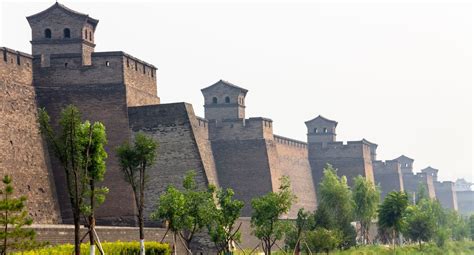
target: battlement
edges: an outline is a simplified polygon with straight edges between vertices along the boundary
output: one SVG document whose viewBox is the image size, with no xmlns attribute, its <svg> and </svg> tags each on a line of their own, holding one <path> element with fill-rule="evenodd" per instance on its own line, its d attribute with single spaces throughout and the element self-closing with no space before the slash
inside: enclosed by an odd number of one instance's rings
<svg viewBox="0 0 474 255">
<path fill-rule="evenodd" d="M 274 135 L 274 141 L 277 143 L 292 146 L 296 147 L 301 148 L 307 149 L 307 144 L 308 143 L 297 140 L 277 135 Z"/>
<path fill-rule="evenodd" d="M 210 140 L 237 140 L 260 139 L 273 139 L 273 124 L 271 119 L 259 117 L 244 119 L 224 119 L 220 121 L 213 120 L 209 122 Z"/>
<path fill-rule="evenodd" d="M 36 55 L 33 60 L 34 74 L 34 81 L 36 86 L 59 86 L 82 85 L 117 84 L 124 84 L 127 88 L 127 102 L 129 106 L 136 106 L 152 104 L 159 104 L 159 97 L 157 97 L 156 67 L 146 62 L 140 60 L 121 51 L 115 51 L 111 52 L 100 52 L 92 53 L 90 65 L 83 65 L 81 53 L 73 53 L 51 54 L 46 62 L 43 55 Z"/>
<path fill-rule="evenodd" d="M 384 172 L 386 171 L 393 172 L 391 171 L 400 172 L 400 164 L 398 161 L 394 160 L 387 160 L 385 161 L 377 160 L 372 162 L 374 170 L 374 172 Z"/>
<path fill-rule="evenodd" d="M 363 139 L 359 141 L 347 141 L 345 145 L 344 142 L 329 142 L 325 143 L 319 142 L 314 142 L 309 144 L 311 151 L 315 150 L 316 155 L 313 156 L 320 157 L 328 157 L 332 158 L 345 157 L 355 157 L 353 158 L 363 157 L 367 155 L 369 160 L 371 153 L 371 143 Z"/>
<path fill-rule="evenodd" d="M 32 86 L 32 56 L 28 54 L 4 47 L 0 47 L 0 80 L 9 81 L 14 81 L 14 83 L 23 85 Z"/>
</svg>

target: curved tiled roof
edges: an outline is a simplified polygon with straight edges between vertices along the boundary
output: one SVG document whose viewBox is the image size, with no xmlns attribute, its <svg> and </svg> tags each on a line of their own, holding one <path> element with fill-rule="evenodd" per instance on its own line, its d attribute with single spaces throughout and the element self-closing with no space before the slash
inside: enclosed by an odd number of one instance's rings
<svg viewBox="0 0 474 255">
<path fill-rule="evenodd" d="M 60 9 L 69 14 L 87 19 L 87 22 L 91 23 L 94 27 L 95 28 L 99 21 L 99 20 L 90 17 L 89 15 L 78 12 L 69 8 L 64 5 L 57 2 L 45 10 L 42 11 L 33 15 L 27 17 L 28 20 L 38 18 L 55 9 Z"/>
</svg>

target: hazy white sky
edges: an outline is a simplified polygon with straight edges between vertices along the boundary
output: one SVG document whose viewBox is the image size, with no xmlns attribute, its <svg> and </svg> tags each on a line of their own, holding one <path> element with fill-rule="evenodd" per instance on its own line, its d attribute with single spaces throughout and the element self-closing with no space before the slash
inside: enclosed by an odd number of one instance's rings
<svg viewBox="0 0 474 255">
<path fill-rule="evenodd" d="M 404 154 L 415 159 L 415 170 L 430 166 L 440 169 L 440 180 L 452 180 L 463 177 L 473 181 L 473 148 L 472 61 L 473 7 L 471 1 L 322 1 L 315 2 L 303 1 L 174 1 L 59 1 L 67 6 L 100 20 L 95 36 L 98 51 L 120 50 L 158 66 L 158 93 L 164 103 L 185 101 L 193 104 L 196 114 L 203 116 L 203 100 L 200 90 L 222 78 L 247 89 L 247 116 L 262 116 L 274 119 L 274 133 L 306 141 L 306 129 L 304 122 L 320 114 L 338 122 L 337 137 L 340 141 L 367 139 L 378 144 L 378 159 L 386 160 Z M 30 53 L 30 29 L 25 17 L 44 10 L 55 1 L 0 1 L 0 45 Z"/>
</svg>

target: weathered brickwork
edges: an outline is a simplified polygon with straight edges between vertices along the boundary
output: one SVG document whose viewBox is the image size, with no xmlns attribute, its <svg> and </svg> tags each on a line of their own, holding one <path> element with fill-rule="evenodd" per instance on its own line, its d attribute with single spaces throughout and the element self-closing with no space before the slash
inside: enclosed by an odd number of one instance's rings
<svg viewBox="0 0 474 255">
<path fill-rule="evenodd" d="M 373 161 L 374 177 L 376 185 L 379 185 L 381 193 L 381 200 L 383 200 L 389 192 L 394 191 L 404 191 L 403 177 L 401 171 L 400 167 L 400 163 L 395 160 L 388 160 L 384 162 L 382 161 Z"/>
<path fill-rule="evenodd" d="M 323 176 L 323 171 L 327 163 L 330 164 L 337 169 L 337 174 L 340 176 L 346 175 L 349 186 L 352 186 L 354 178 L 359 175 L 364 177 L 373 182 L 374 182 L 373 172 L 370 148 L 369 144 L 363 140 L 361 141 L 351 141 L 344 144 L 341 142 L 330 142 L 325 146 L 321 143 L 309 143 L 309 159 L 315 180 L 315 182 L 319 184 Z"/>
<path fill-rule="evenodd" d="M 458 204 L 456 191 L 454 189 L 454 183 L 450 181 L 446 181 L 442 182 L 438 181 L 434 182 L 435 191 L 435 195 L 438 200 L 444 208 L 446 208 L 457 211 L 458 209 Z"/>
<path fill-rule="evenodd" d="M 421 172 L 432 177 L 435 191 L 435 195 L 438 200 L 444 208 L 455 210 L 458 211 L 458 206 L 454 182 L 448 181 L 442 182 L 438 181 L 438 174 L 439 170 L 429 166 L 429 167 L 422 169 Z"/>
<path fill-rule="evenodd" d="M 129 125 L 128 118 L 125 94 L 125 88 L 123 84 L 73 85 L 69 84 L 64 86 L 44 86 L 38 85 L 36 89 L 38 97 L 38 104 L 47 110 L 51 117 L 52 122 L 57 124 L 61 111 L 65 107 L 70 104 L 77 106 L 80 110 L 82 114 L 82 118 L 92 121 L 101 121 L 106 127 L 108 143 L 105 148 L 108 154 L 107 169 L 103 185 L 109 188 L 109 193 L 105 202 L 97 210 L 98 223 L 121 225 L 127 225 L 135 223 L 134 215 L 135 211 L 131 189 L 125 182 L 119 166 L 115 151 L 116 147 L 130 139 Z M 55 178 L 58 197 L 64 222 L 71 222 L 72 218 L 69 201 L 65 184 L 65 172 L 57 160 L 52 156 L 52 168 Z"/>
<path fill-rule="evenodd" d="M 32 30 L 32 56 L 4 50 L 6 60 L 0 62 L 0 138 L 0 171 L 10 172 L 18 182 L 18 190 L 30 197 L 29 209 L 36 221 L 42 223 L 71 222 L 72 216 L 66 190 L 65 174 L 57 159 L 47 151 L 39 133 L 36 119 L 37 106 L 46 108 L 57 130 L 61 109 L 72 103 L 81 110 L 84 119 L 103 122 L 107 130 L 107 173 L 103 185 L 110 189 L 106 202 L 97 210 L 98 224 L 134 226 L 136 210 L 131 189 L 125 182 L 115 152 L 116 148 L 123 143 L 132 141 L 138 132 L 143 132 L 158 141 L 157 162 L 149 171 L 145 205 L 146 226 L 161 226 L 150 218 L 150 213 L 156 208 L 158 199 L 170 184 L 181 188 L 184 175 L 190 170 L 196 171 L 198 185 L 203 188 L 210 184 L 223 188 L 233 188 L 236 198 L 246 203 L 242 213 L 243 247 L 252 249 L 259 243 L 250 234 L 251 199 L 279 189 L 281 176 L 289 176 L 293 193 L 299 198 L 285 218 L 294 219 L 299 208 L 314 211 L 317 206 L 317 186 L 321 181 L 326 163 L 333 164 L 340 176 L 345 175 L 350 186 L 355 176 L 360 175 L 382 187 L 382 197 L 392 190 L 405 190 L 412 196 L 420 183 L 426 185 L 430 197 L 436 197 L 447 207 L 456 208 L 456 197 L 451 185 L 439 183 L 433 173 L 424 172 L 413 175 L 413 159 L 403 156 L 393 160 L 377 161 L 377 145 L 366 140 L 343 142 L 336 141 L 337 122 L 320 116 L 307 122 L 307 143 L 273 134 L 273 120 L 261 117 L 245 118 L 245 98 L 248 91 L 229 82 L 221 80 L 201 90 L 204 97 L 205 119 L 195 116 L 192 106 L 186 103 L 161 104 L 157 92 L 156 67 L 121 51 L 95 52 L 94 34 L 98 21 L 84 14 L 76 12 L 56 3 L 48 9 L 27 18 Z M 70 236 L 70 228 L 57 226 L 39 230 L 39 236 L 55 242 L 64 242 L 64 233 Z M 123 239 L 134 239 L 132 228 L 104 228 L 99 230 L 102 240 L 115 240 L 119 234 Z M 212 244 L 202 233 L 193 245 L 196 251 L 208 254 Z M 162 230 L 148 229 L 147 235 L 152 239 L 162 234 Z M 464 194 L 459 200 L 465 201 Z"/>
<path fill-rule="evenodd" d="M 17 194 L 27 196 L 27 207 L 32 218 L 38 223 L 56 223 L 60 222 L 58 203 L 56 199 L 53 179 L 48 168 L 48 154 L 44 149 L 44 144 L 40 135 L 37 120 L 36 94 L 32 85 L 32 56 L 5 48 L 0 48 L 0 156 L 0 172 L 2 179 L 5 174 L 12 176 Z"/>
<path fill-rule="evenodd" d="M 275 135 L 275 142 L 279 165 L 280 170 L 282 175 L 290 176 L 290 179 L 293 193 L 297 196 L 297 201 L 292 208 L 289 214 L 293 219 L 297 215 L 298 208 L 304 208 L 309 211 L 315 211 L 317 202 L 314 183 L 308 157 L 307 144 L 302 142 Z"/>
<path fill-rule="evenodd" d="M 184 175 L 190 170 L 194 170 L 197 174 L 196 178 L 199 185 L 204 188 L 209 184 L 217 185 L 216 178 L 215 167 L 212 161 L 212 153 L 209 149 L 209 145 L 205 143 L 200 136 L 197 118 L 193 113 L 191 105 L 183 103 L 176 103 L 172 104 L 166 104 L 136 107 L 129 107 L 130 124 L 130 128 L 134 134 L 142 132 L 156 139 L 159 143 L 159 148 L 157 152 L 157 159 L 156 164 L 148 171 L 149 184 L 146 191 L 146 205 L 145 214 L 147 218 L 155 208 L 160 195 L 164 192 L 169 185 L 173 185 L 178 188 L 181 188 Z M 153 221 L 147 220 L 147 225 L 153 225 Z"/>
<path fill-rule="evenodd" d="M 219 184 L 224 188 L 232 188 L 235 193 L 235 197 L 240 200 L 244 201 L 245 205 L 242 211 L 242 216 L 251 216 L 251 210 L 250 202 L 252 198 L 263 195 L 273 190 L 272 183 L 272 178 L 269 165 L 267 150 L 267 145 L 265 139 L 256 139 L 252 140 L 218 140 L 212 141 L 212 146 L 216 167 L 218 171 Z"/>
</svg>

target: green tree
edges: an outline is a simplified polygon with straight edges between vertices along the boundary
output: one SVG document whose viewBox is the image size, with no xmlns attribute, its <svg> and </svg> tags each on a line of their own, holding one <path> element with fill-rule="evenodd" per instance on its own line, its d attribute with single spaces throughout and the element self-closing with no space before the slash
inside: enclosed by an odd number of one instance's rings
<svg viewBox="0 0 474 255">
<path fill-rule="evenodd" d="M 360 228 L 362 240 L 363 244 L 367 244 L 369 240 L 369 228 L 372 220 L 376 218 L 377 213 L 377 209 L 380 202 L 380 193 L 378 189 L 372 182 L 367 180 L 363 177 L 359 175 L 354 180 L 354 186 L 352 190 L 352 193 L 355 206 L 354 207 L 355 219 L 360 222 L 361 228 Z"/>
<path fill-rule="evenodd" d="M 399 192 L 391 191 L 385 198 L 383 202 L 379 207 L 378 211 L 379 219 L 378 217 L 379 228 L 381 228 L 381 232 L 386 232 L 391 233 L 392 239 L 393 244 L 395 249 L 395 239 L 403 228 L 404 222 L 403 218 L 406 209 L 408 205 L 408 198 L 405 192 Z"/>
<path fill-rule="evenodd" d="M 166 191 L 159 197 L 158 207 L 152 215 L 152 219 L 161 219 L 167 222 L 167 231 L 171 231 L 173 234 L 173 250 L 174 254 L 177 254 L 176 243 L 179 233 L 189 222 L 185 221 L 189 220 L 186 216 L 186 199 L 184 193 L 172 186 L 169 186 Z"/>
<path fill-rule="evenodd" d="M 326 252 L 326 254 L 335 249 L 339 246 L 343 240 L 343 235 L 341 231 L 337 230 L 330 230 L 323 228 L 316 228 L 315 230 L 307 233 L 305 239 L 311 253 L 316 252 Z"/>
<path fill-rule="evenodd" d="M 473 242 L 474 240 L 474 214 L 471 214 L 469 218 L 469 224 L 470 234 L 470 238 Z"/>
<path fill-rule="evenodd" d="M 422 246 L 422 242 L 428 242 L 435 236 L 436 232 L 436 220 L 433 214 L 428 210 L 423 210 L 423 206 L 418 206 L 422 203 L 430 202 L 423 199 L 415 206 L 408 206 L 405 213 L 406 227 L 403 231 L 404 235 L 413 241 L 418 242 L 421 250 Z"/>
<path fill-rule="evenodd" d="M 13 195 L 14 190 L 11 176 L 5 175 L 2 180 L 5 189 L 0 190 L 1 199 L 0 202 L 0 222 L 2 229 L 0 232 L 0 239 L 2 243 L 0 247 L 0 255 L 6 255 L 9 248 L 19 248 L 30 244 L 34 241 L 35 233 L 32 229 L 25 229 L 24 226 L 28 226 L 32 224 L 32 219 L 28 217 L 28 213 L 25 207 L 26 197 L 22 196 L 18 198 L 14 198 Z"/>
<path fill-rule="evenodd" d="M 354 202 L 352 198 L 351 190 L 347 184 L 347 180 L 345 176 L 337 177 L 336 170 L 330 165 L 328 163 L 324 170 L 324 175 L 320 184 L 319 189 L 320 200 L 318 206 L 324 209 L 333 218 L 334 226 L 332 229 L 336 229 L 341 231 L 343 235 L 343 240 L 341 243 L 341 248 L 347 248 L 355 244 L 355 231 L 351 224 L 354 213 Z"/>
<path fill-rule="evenodd" d="M 144 194 L 147 182 L 147 170 L 154 165 L 156 158 L 158 143 L 153 138 L 149 137 L 142 133 L 138 133 L 135 137 L 133 146 L 126 142 L 117 148 L 117 153 L 120 165 L 126 181 L 131 187 L 132 189 L 138 213 L 136 215 L 139 223 L 140 255 L 145 255 L 144 232 L 144 208 L 145 194 Z"/>
<path fill-rule="evenodd" d="M 331 213 L 329 209 L 326 209 L 326 206 L 320 204 L 314 214 L 313 219 L 314 217 L 314 223 L 313 221 L 314 227 L 312 228 L 317 228 L 336 229 L 335 217 Z"/>
<path fill-rule="evenodd" d="M 307 232 L 313 229 L 314 225 L 314 215 L 306 211 L 302 207 L 298 211 L 296 221 L 291 225 L 289 230 L 285 237 L 285 242 L 286 246 L 290 248 L 295 255 L 299 255 L 302 249 L 301 246 L 302 241 L 304 241 Z"/>
<path fill-rule="evenodd" d="M 418 187 L 415 198 L 415 203 L 417 204 L 421 203 L 419 202 L 426 199 L 430 199 L 428 193 L 426 185 L 421 182 L 418 185 Z"/>
<path fill-rule="evenodd" d="M 179 232 L 180 236 L 185 242 L 186 246 L 190 249 L 190 245 L 195 234 L 200 231 L 205 227 L 207 227 L 213 218 L 212 212 L 214 212 L 215 204 L 213 195 L 215 187 L 211 186 L 207 189 L 200 189 L 197 184 L 195 178 L 196 174 L 195 171 L 188 171 L 185 176 L 183 183 L 184 192 L 183 193 L 185 197 L 185 221 L 187 224 L 183 225 L 183 230 Z"/>
<path fill-rule="evenodd" d="M 211 222 L 208 225 L 208 229 L 211 240 L 215 243 L 218 253 L 223 252 L 226 254 L 231 254 L 232 242 L 240 242 L 240 224 L 236 229 L 235 223 L 239 217 L 244 204 L 242 201 L 234 199 L 234 193 L 232 189 L 220 189 L 216 191 L 217 203 L 213 210 Z"/>
<path fill-rule="evenodd" d="M 183 182 L 183 191 L 178 190 L 172 186 L 168 187 L 167 191 L 161 196 L 158 202 L 158 207 L 152 215 L 153 219 L 161 219 L 168 222 L 168 230 L 172 231 L 174 235 L 174 242 L 176 243 L 177 238 L 181 239 L 189 250 L 194 235 L 199 231 L 210 224 L 214 217 L 215 205 L 213 196 L 215 188 L 211 185 L 207 190 L 199 188 L 195 180 L 195 171 L 190 171 L 186 173 Z"/>
<path fill-rule="evenodd" d="M 285 232 L 288 226 L 286 222 L 280 220 L 279 218 L 286 213 L 288 213 L 293 203 L 296 199 L 291 190 L 289 178 L 285 176 L 279 179 L 281 183 L 278 192 L 270 192 L 261 197 L 252 199 L 251 203 L 253 208 L 251 219 L 251 224 L 253 228 L 253 234 L 262 241 L 265 255 L 271 255 L 271 250 L 277 240 L 280 240 Z"/>
<path fill-rule="evenodd" d="M 469 227 L 466 219 L 463 218 L 460 214 L 453 210 L 448 210 L 446 211 L 447 223 L 447 228 L 449 228 L 451 235 L 452 240 L 461 241 L 469 237 Z"/>
<path fill-rule="evenodd" d="M 84 203 L 82 210 L 83 214 L 88 218 L 90 249 L 90 255 L 95 255 L 95 244 L 96 242 L 95 237 L 96 233 L 95 228 L 96 221 L 95 216 L 95 211 L 97 207 L 105 201 L 105 196 L 108 192 L 108 187 L 97 187 L 98 183 L 103 181 L 106 173 L 106 163 L 105 161 L 108 156 L 104 148 L 107 142 L 105 127 L 102 123 L 98 122 L 91 124 L 87 121 L 82 126 L 84 132 L 88 137 L 88 150 L 85 152 L 90 154 L 85 156 L 87 157 L 86 165 L 86 176 L 89 184 L 85 193 L 88 198 Z"/>
<path fill-rule="evenodd" d="M 50 118 L 45 109 L 40 109 L 39 116 L 40 129 L 65 171 L 66 177 L 67 190 L 72 210 L 75 231 L 74 234 L 75 254 L 80 254 L 80 218 L 86 207 L 92 213 L 96 206 L 87 205 L 85 201 L 86 196 L 92 200 L 97 199 L 102 200 L 106 189 L 101 189 L 97 192 L 90 192 L 95 189 L 96 181 L 100 181 L 105 171 L 105 159 L 107 155 L 103 149 L 104 144 L 106 143 L 104 126 L 100 123 L 95 123 L 92 125 L 87 121 L 83 123 L 81 120 L 81 115 L 78 109 L 74 105 L 69 105 L 62 111 L 58 131 L 56 133 L 51 126 Z M 91 240 L 94 239 L 91 231 Z M 91 244 L 93 248 L 93 240 Z"/>
</svg>

